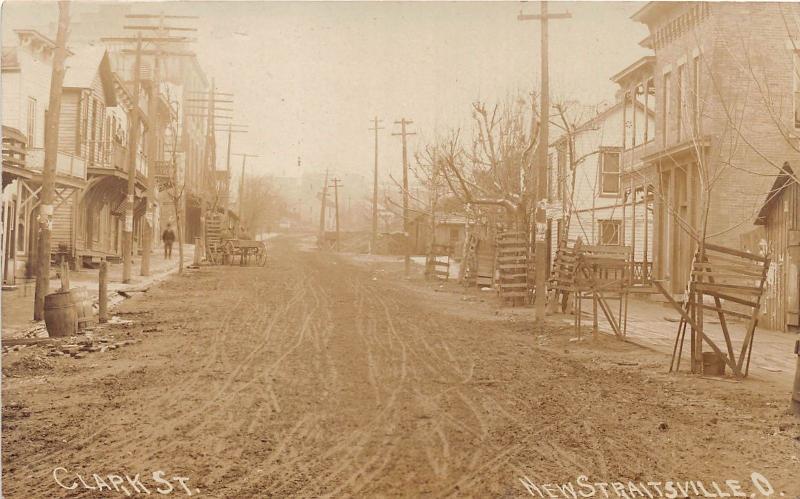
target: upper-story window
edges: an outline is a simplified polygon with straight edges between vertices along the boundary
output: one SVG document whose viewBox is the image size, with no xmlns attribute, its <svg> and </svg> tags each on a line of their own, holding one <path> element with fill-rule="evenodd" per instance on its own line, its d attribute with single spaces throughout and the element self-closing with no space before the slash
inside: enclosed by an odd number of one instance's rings
<svg viewBox="0 0 800 499">
<path fill-rule="evenodd" d="M 793 75 L 794 87 L 794 127 L 800 130 L 800 52 L 795 52 L 794 55 Z"/>
<path fill-rule="evenodd" d="M 566 177 L 567 165 L 568 149 L 565 144 L 557 149 L 557 175 L 558 199 L 562 200 L 566 198 Z"/>
<path fill-rule="evenodd" d="M 692 97 L 693 102 L 692 111 L 692 123 L 695 136 L 699 136 L 700 132 L 701 115 L 702 111 L 701 88 L 701 77 L 702 73 L 701 56 L 698 55 L 693 58 L 692 81 Z"/>
<path fill-rule="evenodd" d="M 651 117 L 655 116 L 656 108 L 656 92 L 654 79 L 651 76 L 645 83 L 644 108 L 645 115 L 644 120 L 645 127 L 644 128 L 644 142 L 646 143 L 653 140 L 655 136 L 655 132 L 654 128 L 651 124 Z"/>
<path fill-rule="evenodd" d="M 620 152 L 617 150 L 608 149 L 600 151 L 600 194 L 606 196 L 615 196 L 619 194 L 620 190 Z"/>
<path fill-rule="evenodd" d="M 685 104 L 685 87 L 684 83 L 685 77 L 685 64 L 677 65 L 676 84 L 676 109 L 674 114 L 675 116 L 675 126 L 677 141 L 680 142 L 684 136 L 684 125 L 683 121 L 685 116 L 684 110 Z"/>
<path fill-rule="evenodd" d="M 664 144 L 668 144 L 670 142 L 669 135 L 669 130 L 671 123 L 672 110 L 671 93 L 671 72 L 666 72 L 663 76 L 663 93 L 664 97 L 663 100 L 662 127 Z"/>
<path fill-rule="evenodd" d="M 548 162 L 548 169 L 547 167 L 548 175 L 548 184 L 547 188 L 548 196 L 548 201 L 556 200 L 557 173 L 555 168 L 554 153 L 549 151 L 547 160 Z"/>
<path fill-rule="evenodd" d="M 27 127 L 26 131 L 27 137 L 27 147 L 32 148 L 36 147 L 36 116 L 37 100 L 32 97 L 28 97 L 27 116 Z"/>
</svg>

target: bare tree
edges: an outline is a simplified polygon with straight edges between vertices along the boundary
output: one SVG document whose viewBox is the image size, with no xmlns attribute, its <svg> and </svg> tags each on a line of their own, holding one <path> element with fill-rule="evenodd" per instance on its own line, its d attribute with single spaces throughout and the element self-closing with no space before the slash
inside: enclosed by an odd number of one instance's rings
<svg viewBox="0 0 800 499">
<path fill-rule="evenodd" d="M 472 106 L 473 131 L 466 148 L 461 142 L 461 130 L 453 130 L 445 139 L 437 141 L 435 149 L 443 167 L 442 172 L 445 183 L 456 196 L 468 205 L 491 205 L 503 207 L 511 218 L 525 220 L 528 206 L 532 200 L 535 186 L 532 168 L 533 155 L 538 145 L 538 133 L 540 121 L 535 94 L 530 94 L 530 101 L 520 96 L 488 108 L 485 102 L 474 102 Z"/>
<path fill-rule="evenodd" d="M 243 221 L 247 219 L 248 229 L 257 233 L 269 231 L 281 217 L 286 216 L 289 211 L 285 199 L 279 194 L 279 190 L 273 185 L 269 177 L 265 176 L 252 176 L 247 179 L 244 188 L 241 213 Z"/>
<path fill-rule="evenodd" d="M 178 274 L 183 273 L 184 251 L 184 227 L 182 216 L 184 205 L 185 181 L 185 175 L 180 175 L 177 166 L 177 148 L 179 140 L 178 132 L 179 128 L 178 115 L 177 109 L 173 116 L 168 123 L 167 128 L 170 132 L 171 142 L 171 146 L 166 191 L 172 202 L 174 209 L 176 228 L 178 240 L 179 262 Z M 197 247 L 194 251 L 198 251 Z"/>
</svg>

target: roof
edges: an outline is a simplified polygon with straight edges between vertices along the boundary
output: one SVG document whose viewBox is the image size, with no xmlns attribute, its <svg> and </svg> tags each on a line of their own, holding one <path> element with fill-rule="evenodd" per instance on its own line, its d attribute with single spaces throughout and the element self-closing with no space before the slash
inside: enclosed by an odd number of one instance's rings
<svg viewBox="0 0 800 499">
<path fill-rule="evenodd" d="M 643 70 L 649 66 L 655 66 L 655 56 L 650 55 L 642 57 L 622 70 L 611 77 L 610 80 L 616 83 L 622 82 L 630 76 L 635 74 L 641 70 Z"/>
<path fill-rule="evenodd" d="M 116 106 L 116 94 L 113 83 L 113 75 L 105 48 L 90 45 L 86 45 L 77 49 L 74 55 L 66 60 L 63 88 L 72 88 L 87 89 L 93 86 L 95 78 L 99 73 L 103 87 L 107 106 Z"/>
<path fill-rule="evenodd" d="M 593 116 L 577 126 L 573 132 L 576 136 L 579 133 L 592 129 L 598 123 L 605 119 L 623 106 L 624 101 L 620 100 L 615 103 L 604 110 Z M 565 141 L 568 135 L 567 132 L 562 132 L 555 141 L 551 142 L 550 147 L 554 146 L 561 142 Z"/>
<path fill-rule="evenodd" d="M 14 31 L 18 36 L 21 41 L 24 38 L 30 38 L 32 41 L 37 42 L 51 49 L 55 49 L 56 43 L 52 40 L 39 32 L 39 31 L 31 29 L 18 29 Z"/>
<path fill-rule="evenodd" d="M 18 29 L 14 30 L 21 42 L 26 39 L 29 39 L 32 43 L 41 45 L 48 49 L 53 50 L 56 48 L 56 44 L 53 40 L 36 30 L 30 29 Z M 73 54 L 68 48 L 66 51 L 68 56 Z"/>
<path fill-rule="evenodd" d="M 756 218 L 755 225 L 766 225 L 767 221 L 767 216 L 770 208 L 781 196 L 783 192 L 793 184 L 797 184 L 797 180 L 788 162 L 785 162 L 782 168 L 782 172 L 776 178 Z"/>
<path fill-rule="evenodd" d="M 77 48 L 77 52 L 65 62 L 65 70 L 63 86 L 70 88 L 90 88 L 98 72 L 102 60 L 105 55 L 105 49 L 98 47 L 88 45 Z"/>
<path fill-rule="evenodd" d="M 632 15 L 630 19 L 644 24 L 648 24 L 662 16 L 668 11 L 674 8 L 689 2 L 669 1 L 650 1 Z"/>
</svg>

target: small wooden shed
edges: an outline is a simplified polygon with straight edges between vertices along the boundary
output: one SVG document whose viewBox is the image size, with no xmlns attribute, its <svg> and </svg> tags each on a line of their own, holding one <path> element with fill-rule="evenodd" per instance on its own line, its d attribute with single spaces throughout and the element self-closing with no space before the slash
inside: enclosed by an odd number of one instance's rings
<svg viewBox="0 0 800 499">
<path fill-rule="evenodd" d="M 767 287 L 764 299 L 760 325 L 773 329 L 788 331 L 800 329 L 800 184 L 797 180 L 797 176 L 787 162 L 783 166 L 783 172 L 776 179 L 759 213 L 755 224 L 763 227 L 763 238 L 759 240 L 760 250 L 771 255 L 772 264 L 767 276 Z"/>
</svg>

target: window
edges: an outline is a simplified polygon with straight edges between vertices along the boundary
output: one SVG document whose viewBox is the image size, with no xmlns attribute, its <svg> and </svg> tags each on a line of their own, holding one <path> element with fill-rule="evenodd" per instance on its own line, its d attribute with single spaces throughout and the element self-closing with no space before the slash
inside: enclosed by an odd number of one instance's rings
<svg viewBox="0 0 800 499">
<path fill-rule="evenodd" d="M 680 142 L 683 137 L 683 125 L 685 98 L 684 84 L 685 72 L 685 65 L 682 64 L 677 67 L 676 82 L 676 101 L 677 105 L 675 114 L 676 122 L 675 126 L 676 130 L 677 141 Z"/>
<path fill-rule="evenodd" d="M 558 192 L 557 199 L 562 200 L 566 198 L 566 174 L 568 150 L 566 145 L 562 145 L 557 150 L 557 178 Z"/>
<path fill-rule="evenodd" d="M 695 136 L 699 135 L 700 131 L 700 119 L 702 106 L 701 97 L 701 73 L 702 69 L 701 62 L 701 58 L 699 55 L 694 57 L 693 61 L 692 82 L 693 103 L 692 114 L 692 123 Z"/>
<path fill-rule="evenodd" d="M 615 195 L 619 194 L 620 188 L 620 155 L 619 151 L 606 150 L 601 152 L 600 159 L 601 164 L 600 185 L 600 195 Z"/>
<path fill-rule="evenodd" d="M 645 121 L 644 128 L 644 143 L 648 142 L 654 139 L 655 133 L 651 126 L 651 116 L 655 116 L 656 109 L 655 86 L 653 78 L 649 78 L 645 84 L 645 104 L 644 108 L 646 114 L 644 120 Z"/>
<path fill-rule="evenodd" d="M 800 51 L 794 53 L 794 128 L 800 128 Z"/>
<path fill-rule="evenodd" d="M 36 140 L 36 111 L 37 103 L 36 99 L 32 97 L 28 97 L 27 118 L 27 127 L 26 131 L 27 137 L 27 147 L 32 148 L 36 147 L 35 138 Z"/>
<path fill-rule="evenodd" d="M 666 72 L 663 76 L 663 113 L 662 122 L 663 138 L 664 144 L 669 143 L 669 127 L 671 123 L 671 81 L 671 72 Z"/>
<path fill-rule="evenodd" d="M 599 232 L 599 241 L 600 245 L 622 245 L 621 238 L 622 224 L 621 220 L 598 220 Z"/>
<path fill-rule="evenodd" d="M 634 146 L 640 145 L 646 142 L 647 124 L 646 103 L 645 83 L 641 83 L 636 86 L 635 91 L 634 122 Z"/>
</svg>

